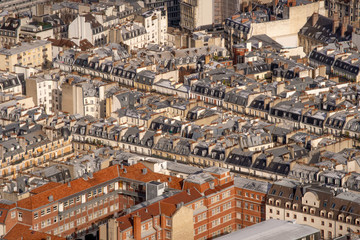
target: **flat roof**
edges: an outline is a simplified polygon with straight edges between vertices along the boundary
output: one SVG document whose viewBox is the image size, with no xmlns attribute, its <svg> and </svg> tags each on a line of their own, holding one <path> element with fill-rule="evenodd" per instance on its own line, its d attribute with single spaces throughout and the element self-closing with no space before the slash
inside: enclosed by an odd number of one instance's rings
<svg viewBox="0 0 360 240">
<path fill-rule="evenodd" d="M 264 240 L 262 239 L 271 240 L 296 240 L 319 232 L 319 230 L 312 227 L 306 225 L 296 224 L 295 222 L 272 219 L 253 225 L 229 234 L 216 239 L 221 240 Z"/>
<path fill-rule="evenodd" d="M 21 42 L 21 45 L 17 45 L 9 49 L 5 48 L 1 48 L 0 50 L 0 54 L 7 55 L 11 56 L 12 55 L 20 53 L 36 48 L 44 46 L 49 43 L 51 43 L 51 42 L 44 40 L 34 40 L 36 41 L 28 42 Z"/>
</svg>

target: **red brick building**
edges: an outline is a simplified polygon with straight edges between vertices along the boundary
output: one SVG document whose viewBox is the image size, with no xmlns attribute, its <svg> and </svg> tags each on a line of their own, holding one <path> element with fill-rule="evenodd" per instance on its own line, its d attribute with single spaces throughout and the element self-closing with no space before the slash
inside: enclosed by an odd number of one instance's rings
<svg viewBox="0 0 360 240">
<path fill-rule="evenodd" d="M 30 193 L 30 197 L 25 198 L 16 202 L 16 204 L 4 204 L 0 207 L 7 213 L 1 222 L 4 230 L 2 234 L 6 234 L 15 224 L 20 223 L 31 226 L 33 230 L 64 237 L 81 237 L 91 233 L 96 234 L 98 225 L 105 219 L 122 210 L 130 207 L 137 203 L 142 202 L 146 200 L 145 191 L 147 181 L 158 181 L 165 182 L 170 188 L 181 189 L 182 179 L 174 177 L 170 177 L 160 174 L 152 172 L 140 163 L 127 167 L 118 165 L 109 167 L 93 174 L 88 174 L 87 177 L 77 179 L 65 184 L 57 183 L 50 183 L 35 189 Z"/>
<path fill-rule="evenodd" d="M 18 223 L 20 224 L 17 224 L 5 235 L 3 239 L 10 240 L 17 240 L 21 239 L 26 240 L 43 240 L 41 239 L 48 240 L 66 240 L 66 238 L 56 236 L 32 230 L 31 230 L 29 226 L 22 224 Z"/>
<path fill-rule="evenodd" d="M 234 182 L 235 188 L 236 209 L 235 207 L 236 215 L 236 219 L 237 229 L 243 228 L 266 220 L 265 213 L 266 195 L 271 186 L 271 184 L 267 182 L 262 182 L 250 179 L 240 178 L 236 178 Z"/>
<path fill-rule="evenodd" d="M 132 212 L 128 213 L 123 216 L 116 219 L 110 219 L 107 224 L 100 227 L 100 237 L 104 239 L 125 239 L 130 238 L 147 240 L 156 239 L 210 239 L 227 233 L 236 229 L 235 192 L 233 177 L 227 169 L 213 167 L 204 170 L 204 173 L 190 175 L 184 182 L 183 191 L 175 195 L 147 205 L 138 206 Z M 114 229 L 112 232 L 108 229 Z"/>
<path fill-rule="evenodd" d="M 213 167 L 205 169 L 202 173 L 192 174 L 184 179 L 152 172 L 141 163 L 130 166 L 115 165 L 65 184 L 57 183 L 50 183 L 31 191 L 30 196 L 14 203 L 8 202 L 0 202 L 0 228 L 2 236 L 9 234 L 10 229 L 20 224 L 27 226 L 36 232 L 40 232 L 61 237 L 76 238 L 82 238 L 87 235 L 96 236 L 99 229 L 100 239 L 125 239 L 130 238 L 147 240 L 156 239 L 210 239 L 256 223 L 264 219 L 265 195 L 269 187 L 268 183 L 264 183 L 252 180 L 240 178 L 234 178 L 228 169 Z"/>
</svg>

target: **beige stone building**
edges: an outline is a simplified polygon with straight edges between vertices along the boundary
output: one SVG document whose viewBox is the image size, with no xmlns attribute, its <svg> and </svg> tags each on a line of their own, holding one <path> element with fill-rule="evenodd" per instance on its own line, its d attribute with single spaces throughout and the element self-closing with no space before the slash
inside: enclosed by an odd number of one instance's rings
<svg viewBox="0 0 360 240">
<path fill-rule="evenodd" d="M 325 0 L 325 6 L 328 12 L 328 16 L 332 16 L 336 13 L 340 15 L 340 17 L 343 17 L 348 16 L 350 19 L 350 23 L 355 25 L 353 26 L 358 27 L 360 27 L 359 23 L 360 19 L 360 4 L 358 0 Z"/>
<path fill-rule="evenodd" d="M 307 225 L 320 229 L 322 239 L 332 239 L 336 237 L 343 236 L 351 232 L 360 233 L 360 219 L 358 213 L 359 205 L 358 198 L 360 193 L 349 192 L 344 189 L 338 189 L 309 184 L 304 185 L 296 181 L 286 179 L 276 182 L 269 191 L 266 204 L 266 219 L 275 219 L 291 221 L 296 219 L 296 223 Z"/>
<path fill-rule="evenodd" d="M 52 51 L 51 42 L 43 40 L 34 40 L 36 41 L 18 43 L 19 44 L 12 47 L 4 48 L 0 48 L 0 70 L 11 72 L 14 72 L 14 66 L 19 65 L 33 67 L 41 67 L 44 63 L 48 61 L 52 61 Z"/>
<path fill-rule="evenodd" d="M 45 74 L 47 75 L 39 75 L 31 77 L 26 80 L 26 95 L 32 97 L 36 105 L 44 107 L 47 114 L 52 114 L 59 111 L 61 108 L 61 98 L 60 79 L 55 77 L 55 75 Z"/>
<path fill-rule="evenodd" d="M 192 31 L 201 27 L 204 26 L 213 24 L 214 20 L 213 13 L 213 8 L 214 2 L 211 0 L 182 0 L 180 3 L 180 16 L 181 14 L 180 26 L 185 29 Z"/>
</svg>

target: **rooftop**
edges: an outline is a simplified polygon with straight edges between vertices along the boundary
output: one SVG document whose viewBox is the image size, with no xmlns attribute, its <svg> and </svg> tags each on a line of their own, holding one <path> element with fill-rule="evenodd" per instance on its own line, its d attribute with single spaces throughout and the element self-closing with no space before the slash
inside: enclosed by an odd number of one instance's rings
<svg viewBox="0 0 360 240">
<path fill-rule="evenodd" d="M 239 240 L 237 239 L 246 240 L 261 240 L 265 239 L 270 240 L 295 240 L 304 238 L 310 235 L 319 233 L 319 230 L 309 226 L 297 224 L 295 222 L 285 221 L 273 219 L 269 219 L 269 220 L 253 225 L 229 234 L 222 237 L 216 238 L 219 240 Z"/>
</svg>

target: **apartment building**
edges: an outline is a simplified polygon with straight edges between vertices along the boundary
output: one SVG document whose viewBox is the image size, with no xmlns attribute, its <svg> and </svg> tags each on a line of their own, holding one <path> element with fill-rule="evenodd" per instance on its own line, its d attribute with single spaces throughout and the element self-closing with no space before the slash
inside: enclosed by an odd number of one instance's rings
<svg viewBox="0 0 360 240">
<path fill-rule="evenodd" d="M 280 2 L 276 9 L 281 9 L 283 18 L 268 13 L 268 10 L 261 8 L 238 14 L 235 14 L 225 20 L 224 30 L 225 46 L 230 50 L 237 44 L 241 44 L 242 40 L 248 40 L 253 36 L 265 34 L 285 47 L 298 47 L 298 33 L 308 20 L 311 15 L 316 12 L 322 15 L 325 15 L 324 1 L 308 2 L 304 4 L 301 2 L 289 1 L 285 4 Z"/>
<path fill-rule="evenodd" d="M 105 91 L 110 88 L 116 85 L 116 83 L 108 83 L 101 81 L 98 79 L 92 80 L 85 78 L 81 78 L 77 76 L 68 76 L 67 78 L 61 86 L 62 90 L 62 95 L 61 102 L 62 110 L 72 114 L 78 113 L 84 115 L 89 115 L 97 118 L 105 116 L 106 112 L 105 105 Z"/>
<path fill-rule="evenodd" d="M 47 114 L 52 114 L 61 110 L 61 101 L 62 103 L 61 97 L 62 95 L 60 87 L 60 80 L 55 74 L 53 75 L 47 74 L 49 75 L 38 75 L 31 77 L 26 80 L 26 88 L 27 90 L 26 95 L 32 97 L 36 105 L 44 107 Z"/>
<path fill-rule="evenodd" d="M 204 173 L 199 173 L 190 175 L 184 180 L 183 187 L 181 192 L 153 202 L 149 202 L 129 209 L 128 213 L 122 217 L 110 219 L 104 226 L 100 227 L 100 236 L 109 239 L 122 239 L 126 238 L 145 239 L 153 239 L 157 238 L 166 239 L 205 239 L 214 238 L 221 235 L 226 234 L 236 229 L 235 220 L 235 211 L 234 187 L 233 178 L 229 170 L 214 167 L 212 168 L 204 169 Z"/>
<path fill-rule="evenodd" d="M 146 31 L 145 27 L 136 23 L 127 23 L 122 25 L 118 25 L 110 29 L 110 42 L 118 43 L 122 43 L 128 46 L 128 50 L 132 50 L 138 48 L 142 48 L 146 46 L 148 42 L 148 37 L 149 33 Z"/>
<path fill-rule="evenodd" d="M 13 12 L 18 12 L 16 13 L 27 11 L 35 7 L 36 7 L 37 4 L 44 4 L 48 2 L 48 0 L 4 0 L 6 1 L 1 1 L 0 5 L 0 9 L 1 9 Z"/>
<path fill-rule="evenodd" d="M 360 5 L 358 1 L 354 0 L 350 0 L 346 1 L 347 0 L 325 0 L 325 8 L 326 8 L 328 12 L 328 16 L 332 16 L 335 14 L 339 14 L 340 18 L 347 16 L 349 17 L 351 25 L 353 23 L 355 27 L 359 27 L 360 13 Z"/>
<path fill-rule="evenodd" d="M 332 239 L 340 236 L 344 236 L 351 232 L 356 233 L 360 233 L 360 220 L 358 216 L 359 202 L 359 193 L 355 192 L 349 192 L 345 189 L 340 189 L 323 186 L 319 184 L 302 184 L 294 180 L 284 179 L 273 184 L 268 193 L 266 204 L 266 219 L 295 220 L 298 224 L 302 224 L 314 227 L 320 230 L 322 239 Z"/>
<path fill-rule="evenodd" d="M 242 1 L 240 0 L 214 0 L 213 7 L 214 7 L 213 11 L 214 17 L 214 23 L 217 24 L 222 24 L 224 20 L 231 16 L 240 11 L 240 9 Z"/>
<path fill-rule="evenodd" d="M 40 166 L 47 163 L 48 161 L 53 160 L 63 161 L 68 157 L 73 155 L 71 139 L 67 133 L 63 134 L 60 133 L 61 130 L 53 130 L 49 129 L 46 131 L 38 130 L 40 125 L 30 124 L 23 127 L 28 127 L 28 133 L 24 134 L 21 136 L 15 136 L 12 134 L 9 136 L 2 136 L 0 143 L 0 157 L 2 161 L 0 172 L 1 177 L 10 177 L 15 176 L 20 171 L 28 172 L 32 170 L 34 166 Z M 15 132 L 17 129 L 13 129 Z"/>
<path fill-rule="evenodd" d="M 1 46 L 5 46 L 7 44 L 14 45 L 19 42 L 19 36 L 21 25 L 21 19 L 15 18 L 9 18 L 7 19 L 6 19 L 0 28 L 0 42 Z"/>
<path fill-rule="evenodd" d="M 81 40 L 86 39 L 95 46 L 100 46 L 109 42 L 109 33 L 108 29 L 103 26 L 96 18 L 95 16 L 90 13 L 79 15 L 69 24 L 68 33 L 68 38 L 76 38 Z"/>
<path fill-rule="evenodd" d="M 299 45 L 303 47 L 306 54 L 310 53 L 314 47 L 321 45 L 327 45 L 333 43 L 338 43 L 350 41 L 352 37 L 353 27 L 349 23 L 349 17 L 344 16 L 341 20 L 338 14 L 334 14 L 332 18 L 328 18 L 317 13 L 314 13 L 300 30 L 298 35 L 299 37 Z"/>
<path fill-rule="evenodd" d="M 6 93 L 21 94 L 23 93 L 24 86 L 24 80 L 17 75 L 13 74 L 6 73 L 4 72 L 0 72 L 0 92 Z"/>
<path fill-rule="evenodd" d="M 271 184 L 267 182 L 263 182 L 239 177 L 235 177 L 234 180 L 235 190 L 236 206 L 235 208 L 237 229 L 241 229 L 263 221 L 265 221 L 266 215 L 265 208 L 266 200 L 266 196 L 271 186 Z"/>
<path fill-rule="evenodd" d="M 167 11 L 168 19 L 168 26 L 175 27 L 179 26 L 180 20 L 180 0 L 158 0 L 160 1 L 145 0 L 144 3 L 145 3 L 145 7 L 148 7 L 149 9 L 161 7 L 165 6 Z"/>
<path fill-rule="evenodd" d="M 180 0 L 180 27 L 187 30 L 192 31 L 200 28 L 204 26 L 212 25 L 214 21 L 213 11 L 214 7 L 214 1 L 204 0 Z"/>
<path fill-rule="evenodd" d="M 43 40 L 34 40 L 29 42 L 22 42 L 16 45 L 9 47 L 0 49 L 0 70 L 11 72 L 15 72 L 15 65 L 19 65 L 31 67 L 40 67 L 48 61 L 52 61 L 52 53 L 51 42 Z"/>
<path fill-rule="evenodd" d="M 16 223 L 25 224 L 32 227 L 33 230 L 52 234 L 70 239 L 80 238 L 90 234 L 96 235 L 97 227 L 102 224 L 102 220 L 120 211 L 130 207 L 136 203 L 142 202 L 150 198 L 146 196 L 145 191 L 149 182 L 159 180 L 170 189 L 180 189 L 183 180 L 175 177 L 169 178 L 161 174 L 153 173 L 142 164 L 140 163 L 130 166 L 117 165 L 106 168 L 95 173 L 88 173 L 82 177 L 64 184 L 58 183 L 50 183 L 42 186 L 31 191 L 31 195 L 18 201 L 9 207 L 5 223 L 6 231 L 10 230 Z"/>
<path fill-rule="evenodd" d="M 166 8 L 164 7 L 160 7 L 145 12 L 136 18 L 135 21 L 137 21 L 141 23 L 145 28 L 147 33 L 147 43 L 151 43 L 165 45 L 167 42 L 167 32 L 168 22 L 167 17 L 168 17 Z"/>
</svg>

